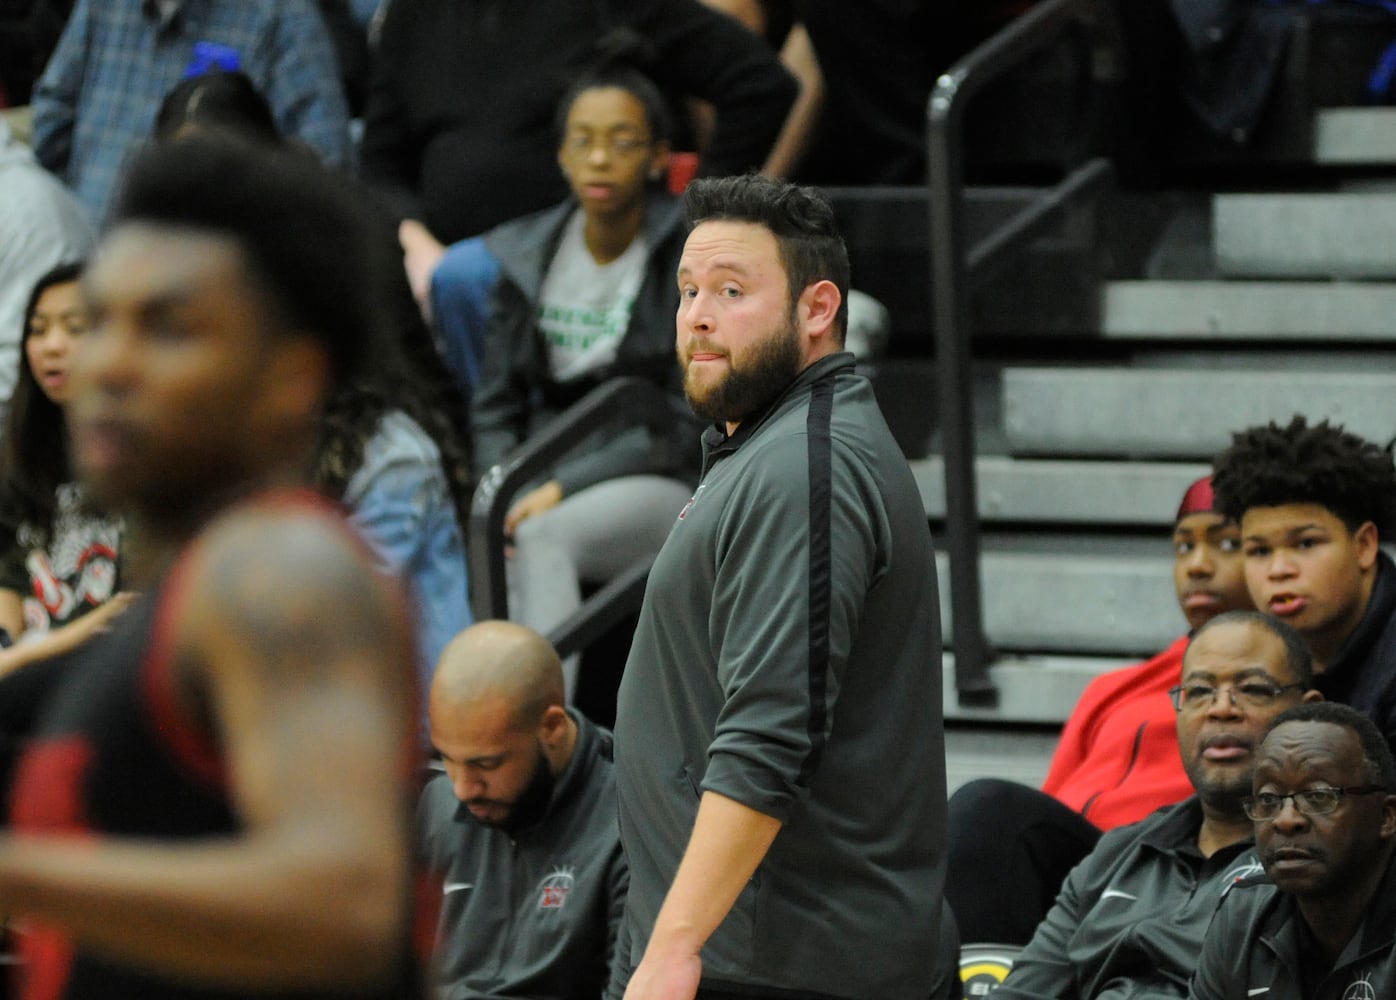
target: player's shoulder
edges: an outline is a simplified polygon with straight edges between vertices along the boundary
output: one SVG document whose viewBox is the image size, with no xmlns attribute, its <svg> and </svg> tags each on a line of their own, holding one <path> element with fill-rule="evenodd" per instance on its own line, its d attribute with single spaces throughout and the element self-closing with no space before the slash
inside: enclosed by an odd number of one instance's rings
<svg viewBox="0 0 1396 1000">
<path fill-rule="evenodd" d="M 181 588 L 192 598 L 211 596 L 223 610 L 310 606 L 365 609 L 369 604 L 385 607 L 396 600 L 392 583 L 375 569 L 371 550 L 349 525 L 341 508 L 309 491 L 265 494 L 226 509 L 208 524 L 182 558 L 176 572 Z"/>
</svg>

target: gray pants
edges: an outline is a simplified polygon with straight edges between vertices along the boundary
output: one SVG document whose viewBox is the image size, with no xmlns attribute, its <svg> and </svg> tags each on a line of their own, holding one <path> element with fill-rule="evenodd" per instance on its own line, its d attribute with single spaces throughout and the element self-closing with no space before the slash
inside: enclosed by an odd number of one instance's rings
<svg viewBox="0 0 1396 1000">
<path fill-rule="evenodd" d="M 581 582 L 605 582 L 643 557 L 655 556 L 679 513 L 692 494 L 691 488 L 674 479 L 657 475 L 636 475 L 607 480 L 568 497 L 552 509 L 521 522 L 515 531 L 514 550 L 508 566 L 510 618 L 545 635 L 578 609 L 582 599 Z M 578 659 L 574 654 L 563 665 L 569 703 L 575 694 Z"/>
</svg>

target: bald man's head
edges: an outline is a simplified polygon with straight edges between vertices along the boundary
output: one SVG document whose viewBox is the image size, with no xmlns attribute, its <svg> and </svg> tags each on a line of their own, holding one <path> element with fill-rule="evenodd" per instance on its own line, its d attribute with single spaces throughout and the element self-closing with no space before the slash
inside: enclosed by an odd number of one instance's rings
<svg viewBox="0 0 1396 1000">
<path fill-rule="evenodd" d="M 483 621 L 463 630 L 445 648 L 438 663 L 430 694 L 434 715 L 438 706 L 451 713 L 483 699 L 503 699 L 519 726 L 533 726 L 550 705 L 565 706 L 565 690 L 560 659 L 548 641 L 530 628 L 506 621 Z"/>
<path fill-rule="evenodd" d="M 431 688 L 429 710 L 432 739 L 457 797 L 480 824 L 513 830 L 529 825 L 543 816 L 552 794 L 554 778 L 566 767 L 576 742 L 576 724 L 566 711 L 562 668 L 557 654 L 544 638 L 523 626 L 501 621 L 486 621 L 468 628 L 450 642 L 441 656 Z"/>
</svg>

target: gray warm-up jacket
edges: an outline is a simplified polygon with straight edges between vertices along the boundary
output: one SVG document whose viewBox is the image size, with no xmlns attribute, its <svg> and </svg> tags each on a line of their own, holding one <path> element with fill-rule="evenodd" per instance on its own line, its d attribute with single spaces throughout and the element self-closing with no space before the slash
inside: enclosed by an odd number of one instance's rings
<svg viewBox="0 0 1396 1000">
<path fill-rule="evenodd" d="M 1093 851 L 1069 874 L 1053 906 L 997 991 L 994 1000 L 1133 1000 L 1185 997 L 1209 921 L 1223 897 L 1238 880 L 1261 870 L 1249 839 L 1204 857 L 1196 844 L 1203 817 L 1198 798 L 1192 797 L 1137 822 L 1105 833 Z"/>
<path fill-rule="evenodd" d="M 431 780 L 423 791 L 417 812 L 420 847 L 427 869 L 444 879 L 435 972 L 441 1000 L 526 997 L 535 1000 L 595 1000 L 604 990 L 628 880 L 617 829 L 611 734 L 573 711 L 579 734 L 570 760 L 559 776 L 547 813 L 535 824 L 513 835 L 478 823 L 460 803 L 444 775 Z"/>
<path fill-rule="evenodd" d="M 934 559 L 924 509 L 912 475 L 851 355 L 842 352 L 811 364 L 765 411 L 747 418 L 730 438 L 715 426 L 704 433 L 704 475 L 654 564 L 619 697 L 616 757 L 622 836 L 632 875 L 617 966 L 637 965 L 687 843 L 702 793 L 718 793 L 783 822 L 763 862 L 703 951 L 703 983 L 761 995 L 787 989 L 821 996 L 924 1000 L 935 977 L 943 876 L 945 795 L 940 640 Z"/>
<path fill-rule="evenodd" d="M 1249 879 L 1237 886 L 1220 907 L 1208 931 L 1190 996 L 1202 1000 L 1385 1000 L 1396 994 L 1396 864 L 1390 864 L 1354 937 L 1330 968 L 1291 895 L 1281 892 L 1265 875 Z"/>
</svg>

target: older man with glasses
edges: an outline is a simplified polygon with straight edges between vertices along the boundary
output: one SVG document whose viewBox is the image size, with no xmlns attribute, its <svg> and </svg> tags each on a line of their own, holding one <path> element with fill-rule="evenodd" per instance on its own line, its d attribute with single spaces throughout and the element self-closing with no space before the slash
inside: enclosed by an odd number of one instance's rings
<svg viewBox="0 0 1396 1000">
<path fill-rule="evenodd" d="M 1242 799 L 1250 793 L 1255 751 L 1272 718 L 1301 702 L 1316 700 L 1310 655 L 1300 636 L 1284 623 L 1256 612 L 1235 610 L 1213 618 L 1193 634 L 1183 658 L 1180 684 L 1172 690 L 1182 763 L 1196 794 L 1139 822 L 1105 833 L 1095 850 L 1068 875 L 1057 900 L 995 995 L 996 1000 L 1085 1000 L 1120 996 L 1185 997 L 1208 922 L 1221 898 L 1240 877 L 1259 871 Z"/>
<path fill-rule="evenodd" d="M 1345 705 L 1328 702 L 1299 706 L 1277 716 L 1258 751 L 1253 793 L 1242 800 L 1246 812 L 1255 824 L 1255 839 L 1264 874 L 1243 880 L 1222 904 L 1208 932 L 1191 995 L 1202 1000 L 1300 1000 L 1376 1000 L 1396 995 L 1396 874 L 1391 863 L 1396 839 L 1396 766 L 1384 736 L 1367 717 Z"/>
</svg>

